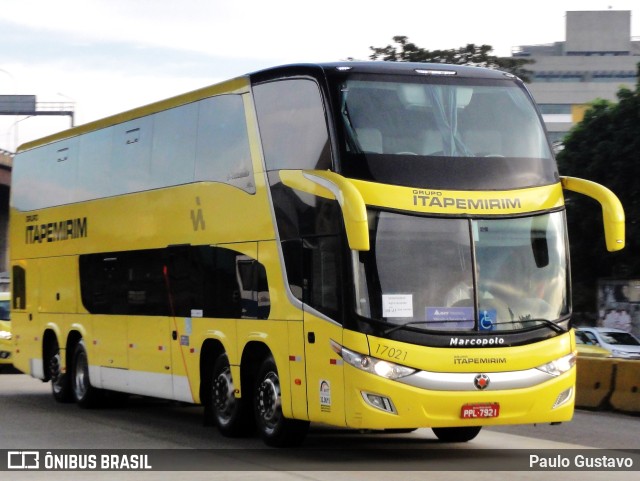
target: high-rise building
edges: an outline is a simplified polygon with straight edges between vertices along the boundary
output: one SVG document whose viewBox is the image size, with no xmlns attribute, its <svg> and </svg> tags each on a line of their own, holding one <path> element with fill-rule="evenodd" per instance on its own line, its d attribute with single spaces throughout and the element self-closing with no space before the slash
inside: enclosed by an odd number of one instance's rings
<svg viewBox="0 0 640 481">
<path fill-rule="evenodd" d="M 566 40 L 543 45 L 531 45 L 515 47 L 513 57 L 532 58 L 536 62 L 524 67 L 533 72 L 529 88 L 541 110 L 552 141 L 560 141 L 575 123 L 579 122 L 583 117 L 587 104 L 598 98 L 617 101 L 616 94 L 622 85 L 633 89 L 636 83 L 640 58 L 640 38 L 631 37 L 631 11 L 571 11 L 566 13 Z"/>
</svg>

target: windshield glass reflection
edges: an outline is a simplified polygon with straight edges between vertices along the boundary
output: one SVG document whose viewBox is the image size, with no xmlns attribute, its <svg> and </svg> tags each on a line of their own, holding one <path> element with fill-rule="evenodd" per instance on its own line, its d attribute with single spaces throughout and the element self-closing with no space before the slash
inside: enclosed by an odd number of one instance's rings
<svg viewBox="0 0 640 481">
<path fill-rule="evenodd" d="M 550 154 L 547 141 L 536 112 L 526 94 L 513 82 L 451 84 L 451 79 L 448 84 L 396 82 L 391 81 L 349 80 L 342 88 L 342 109 L 343 121 L 348 134 L 347 138 L 348 148 L 355 153 L 362 152 L 407 155 L 419 155 L 453 157 L 485 157 L 490 156 L 540 158 L 549 158 Z"/>
<path fill-rule="evenodd" d="M 408 187 L 426 185 L 433 189 L 464 190 L 505 190 L 557 183 L 557 170 L 540 117 L 529 94 L 520 82 L 507 78 L 476 78 L 449 76 L 352 74 L 341 78 L 335 83 L 336 120 L 339 136 L 339 155 L 336 170 L 346 177 Z"/>
<path fill-rule="evenodd" d="M 385 212 L 371 211 L 369 215 L 372 244 L 371 251 L 354 254 L 357 303 L 356 309 L 361 316 L 387 322 L 391 327 L 408 324 L 414 329 L 463 331 L 517 330 L 546 325 L 568 314 L 566 241 L 563 212 L 525 218 L 480 220 L 431 218 Z"/>
</svg>

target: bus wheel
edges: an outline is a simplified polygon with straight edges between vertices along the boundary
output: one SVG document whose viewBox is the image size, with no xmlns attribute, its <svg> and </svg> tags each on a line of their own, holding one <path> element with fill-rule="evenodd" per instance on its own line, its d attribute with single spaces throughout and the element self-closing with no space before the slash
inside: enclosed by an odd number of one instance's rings
<svg viewBox="0 0 640 481">
<path fill-rule="evenodd" d="M 481 430 L 481 427 L 477 426 L 475 427 L 463 427 L 441 428 L 432 428 L 432 430 L 439 440 L 445 442 L 466 442 L 475 438 Z"/>
<path fill-rule="evenodd" d="M 80 407 L 85 408 L 92 408 L 97 406 L 100 396 L 99 390 L 91 386 L 89 376 L 89 367 L 88 358 L 84 342 L 82 338 L 77 344 L 74 351 L 72 366 L 72 377 L 71 381 L 73 394 L 73 398 Z"/>
<path fill-rule="evenodd" d="M 210 399 L 213 415 L 213 419 L 220 432 L 225 436 L 230 437 L 234 437 L 245 436 L 251 432 L 253 425 L 253 418 L 251 414 L 250 396 L 245 396 L 241 398 L 235 398 L 235 390 L 227 355 L 223 353 L 215 361 L 212 372 Z"/>
<path fill-rule="evenodd" d="M 267 445 L 277 447 L 295 446 L 301 444 L 309 428 L 309 422 L 285 418 L 282 413 L 281 404 L 281 390 L 276 365 L 273 357 L 269 356 L 262 363 L 257 374 L 254 395 L 254 413 L 258 430 L 263 440 Z"/>
<path fill-rule="evenodd" d="M 62 372 L 62 358 L 57 340 L 54 340 L 49 352 L 48 361 L 48 373 L 51 380 L 52 392 L 54 398 L 57 402 L 64 403 L 68 403 L 73 401 L 73 397 L 70 380 L 67 374 Z"/>
</svg>

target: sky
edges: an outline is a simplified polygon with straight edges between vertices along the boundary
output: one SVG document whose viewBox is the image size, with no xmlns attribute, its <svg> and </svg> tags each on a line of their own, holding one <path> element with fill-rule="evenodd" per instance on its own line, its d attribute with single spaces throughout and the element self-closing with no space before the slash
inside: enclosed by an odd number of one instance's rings
<svg viewBox="0 0 640 481">
<path fill-rule="evenodd" d="M 37 102 L 74 102 L 77 125 L 202 87 L 233 77 L 279 64 L 344 60 L 348 58 L 368 59 L 371 46 L 382 47 L 392 42 L 392 36 L 404 35 L 420 47 L 431 50 L 457 48 L 470 43 L 491 45 L 496 55 L 509 56 L 515 46 L 550 43 L 565 40 L 565 12 L 580 10 L 632 10 L 632 36 L 640 37 L 640 10 L 637 0 L 543 0 L 538 2 L 510 0 L 323 0 L 319 2 L 290 0 L 0 0 L 0 95 L 37 95 Z M 0 149 L 15 151 L 19 144 L 68 128 L 70 123 L 69 117 L 46 117 L 0 116 Z"/>
</svg>

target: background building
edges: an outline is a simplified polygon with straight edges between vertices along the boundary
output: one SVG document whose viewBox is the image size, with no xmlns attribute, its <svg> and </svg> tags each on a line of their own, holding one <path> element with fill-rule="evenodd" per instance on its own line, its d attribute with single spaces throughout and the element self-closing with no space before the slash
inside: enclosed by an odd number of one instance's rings
<svg viewBox="0 0 640 481">
<path fill-rule="evenodd" d="M 631 11 L 569 11 L 566 16 L 566 40 L 543 45 L 528 45 L 514 48 L 513 57 L 532 58 L 536 62 L 525 67 L 533 73 L 529 87 L 542 112 L 552 141 L 560 141 L 575 123 L 582 119 L 588 103 L 598 98 L 617 101 L 616 93 L 621 86 L 635 87 L 640 56 L 640 37 L 634 39 L 631 35 Z"/>
</svg>

